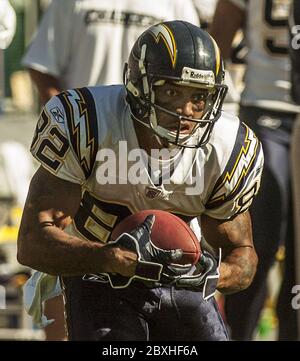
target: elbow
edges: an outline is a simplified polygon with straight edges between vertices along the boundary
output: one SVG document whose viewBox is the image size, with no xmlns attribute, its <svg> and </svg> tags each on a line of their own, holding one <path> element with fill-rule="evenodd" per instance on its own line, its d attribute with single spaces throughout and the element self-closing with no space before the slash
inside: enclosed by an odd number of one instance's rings
<svg viewBox="0 0 300 361">
<path fill-rule="evenodd" d="M 19 233 L 18 237 L 17 256 L 17 261 L 21 264 L 28 267 L 33 268 L 34 260 L 33 253 L 31 249 L 30 242 L 28 241 L 28 237 Z"/>
<path fill-rule="evenodd" d="M 28 254 L 24 248 L 25 247 L 19 247 L 18 245 L 17 256 L 17 261 L 22 265 L 26 266 L 31 267 L 32 260 L 30 258 Z"/>
<path fill-rule="evenodd" d="M 243 248 L 241 252 L 241 248 L 237 249 L 235 256 L 228 261 L 221 264 L 224 264 L 223 269 L 223 273 L 224 275 L 218 287 L 219 291 L 225 294 L 232 294 L 237 293 L 246 289 L 250 286 L 255 276 L 258 262 L 258 258 L 254 248 Z M 222 268 L 221 270 L 221 276 L 222 274 Z"/>
<path fill-rule="evenodd" d="M 233 293 L 239 292 L 244 290 L 248 288 L 251 284 L 253 280 L 253 277 L 244 277 L 243 280 L 240 281 L 237 288 L 235 289 Z"/>
<path fill-rule="evenodd" d="M 27 252 L 23 252 L 19 250 L 18 249 L 17 256 L 17 260 L 19 264 L 32 268 L 34 267 L 32 265 L 33 263 L 29 256 L 25 253 Z"/>
<path fill-rule="evenodd" d="M 20 230 L 19 235 L 18 234 L 17 260 L 20 264 L 28 267 L 38 271 L 50 274 L 58 274 L 53 271 L 53 261 L 56 260 L 52 257 L 47 257 L 49 250 L 41 247 L 41 238 L 43 241 L 43 235 L 38 233 L 32 232 L 27 233 L 27 232 L 22 233 Z"/>
<path fill-rule="evenodd" d="M 247 289 L 252 283 L 257 270 L 258 258 L 256 253 L 254 249 L 252 249 L 251 255 L 248 259 L 248 263 L 246 267 L 244 269 L 243 275 L 244 276 L 240 277 L 239 291 L 241 291 Z"/>
</svg>

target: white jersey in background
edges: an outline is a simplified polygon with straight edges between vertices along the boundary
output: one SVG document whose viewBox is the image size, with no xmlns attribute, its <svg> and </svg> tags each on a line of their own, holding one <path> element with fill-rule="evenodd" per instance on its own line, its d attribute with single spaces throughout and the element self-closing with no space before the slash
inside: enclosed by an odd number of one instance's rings
<svg viewBox="0 0 300 361">
<path fill-rule="evenodd" d="M 214 15 L 215 9 L 217 4 L 217 0 L 193 0 L 195 6 L 198 12 L 201 23 L 201 25 L 203 21 L 206 24 L 210 24 Z"/>
<path fill-rule="evenodd" d="M 215 125 L 209 143 L 202 148 L 194 149 L 187 148 L 172 159 L 174 166 L 170 177 L 160 185 L 154 185 L 147 159 L 137 156 L 139 146 L 128 106 L 125 100 L 125 88 L 121 85 L 102 87 L 93 87 L 69 90 L 51 99 L 42 112 L 32 144 L 31 153 L 50 172 L 58 177 L 82 185 L 82 201 L 73 223 L 66 231 L 89 240 L 106 242 L 109 238 L 110 232 L 121 219 L 132 213 L 146 209 L 160 209 L 175 213 L 187 221 L 202 214 L 219 219 L 227 219 L 248 209 L 259 187 L 263 161 L 261 146 L 253 132 L 236 117 L 224 113 Z"/>
<path fill-rule="evenodd" d="M 23 65 L 41 72 L 53 75 L 61 80 L 63 88 L 70 88 L 101 84 L 120 84 L 123 79 L 123 67 L 128 58 L 131 49 L 138 36 L 151 25 L 164 21 L 178 19 L 187 21 L 199 25 L 197 13 L 191 0 L 100 0 L 53 0 L 46 12 L 39 29 L 23 60 Z"/>
<path fill-rule="evenodd" d="M 246 28 L 244 30 L 249 50 L 247 57 L 247 64 L 245 76 L 245 83 L 246 85 L 241 97 L 241 105 L 250 105 L 273 110 L 292 112 L 296 112 L 299 108 L 292 102 L 290 94 L 291 85 L 290 80 L 290 61 L 288 53 L 288 47 L 289 37 L 287 28 L 291 0 L 229 0 L 233 3 L 246 10 L 247 14 Z"/>
<path fill-rule="evenodd" d="M 10 199 L 16 204 L 23 207 L 27 196 L 30 180 L 34 172 L 34 167 L 29 153 L 26 147 L 22 144 L 11 140 L 1 142 L 0 147 L 0 199 Z"/>
<path fill-rule="evenodd" d="M 0 49 L 6 49 L 10 44 L 14 36 L 16 28 L 16 15 L 14 10 L 8 0 L 0 0 Z"/>
</svg>

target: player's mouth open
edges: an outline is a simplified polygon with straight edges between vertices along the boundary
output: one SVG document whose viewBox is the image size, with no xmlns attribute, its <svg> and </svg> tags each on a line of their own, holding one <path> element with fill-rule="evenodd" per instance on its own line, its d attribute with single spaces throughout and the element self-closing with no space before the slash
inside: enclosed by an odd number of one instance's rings
<svg viewBox="0 0 300 361">
<path fill-rule="evenodd" d="M 183 134 L 187 134 L 191 133 L 192 129 L 193 131 L 193 127 L 192 125 L 184 124 L 182 125 L 181 125 L 180 129 L 180 133 Z"/>
<path fill-rule="evenodd" d="M 181 124 L 180 129 L 180 133 L 183 134 L 190 134 L 194 127 L 193 125 L 187 124 Z M 177 132 L 179 128 L 173 125 L 171 126 L 167 126 L 165 127 L 168 131 L 173 132 Z"/>
</svg>

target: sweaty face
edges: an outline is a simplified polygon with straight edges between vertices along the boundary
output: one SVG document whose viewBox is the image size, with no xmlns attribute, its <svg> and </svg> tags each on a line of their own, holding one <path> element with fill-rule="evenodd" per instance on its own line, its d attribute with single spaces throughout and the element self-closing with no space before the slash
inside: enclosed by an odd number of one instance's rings
<svg viewBox="0 0 300 361">
<path fill-rule="evenodd" d="M 155 103 L 161 107 L 179 115 L 189 118 L 200 119 L 203 115 L 208 93 L 206 90 L 193 87 L 184 86 L 171 83 L 165 83 L 164 85 L 155 87 Z M 171 131 L 178 131 L 179 119 L 156 108 L 157 120 L 159 125 Z M 187 135 L 192 133 L 197 124 L 197 123 L 187 120 L 181 120 L 180 125 L 180 135 Z"/>
</svg>

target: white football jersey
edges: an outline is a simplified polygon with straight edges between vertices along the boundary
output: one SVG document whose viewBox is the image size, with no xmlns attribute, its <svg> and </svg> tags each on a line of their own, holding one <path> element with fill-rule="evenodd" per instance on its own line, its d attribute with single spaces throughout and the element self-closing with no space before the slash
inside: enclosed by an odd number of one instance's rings
<svg viewBox="0 0 300 361">
<path fill-rule="evenodd" d="M 131 48 L 140 34 L 151 26 L 159 22 L 178 19 L 188 21 L 199 26 L 198 16 L 191 0 L 88 0 L 52 0 L 42 20 L 40 27 L 28 49 L 22 62 L 24 66 L 59 78 L 64 89 L 87 86 L 88 85 L 118 84 L 122 82 L 124 62 L 127 61 Z"/>
<path fill-rule="evenodd" d="M 244 105 L 252 105 L 275 110 L 296 112 L 300 109 L 292 102 L 290 94 L 291 85 L 290 80 L 290 61 L 288 53 L 288 44 L 289 40 L 288 29 L 288 22 L 291 0 L 229 0 L 247 12 L 247 21 L 245 31 L 246 38 L 249 49 L 247 56 L 247 64 L 245 76 L 245 83 L 246 85 L 241 97 L 241 103 Z"/>
<path fill-rule="evenodd" d="M 106 242 L 109 238 L 110 232 L 119 221 L 131 213 L 146 209 L 160 209 L 175 213 L 187 222 L 202 214 L 219 219 L 228 219 L 234 215 L 247 210 L 259 188 L 263 162 L 263 155 L 261 145 L 253 132 L 235 116 L 224 113 L 216 123 L 210 141 L 202 148 L 181 150 L 169 160 L 164 161 L 171 163 L 171 171 L 166 174 L 166 162 L 160 169 L 163 175 L 159 177 L 154 173 L 160 170 L 154 167 L 157 156 L 148 157 L 140 150 L 129 108 L 125 100 L 125 89 L 123 85 L 102 86 L 68 90 L 51 99 L 45 107 L 38 122 L 31 149 L 32 155 L 50 172 L 61 179 L 80 184 L 82 188 L 82 202 L 73 222 L 65 231 L 90 240 Z"/>
<path fill-rule="evenodd" d="M 210 24 L 214 15 L 215 9 L 217 4 L 217 0 L 193 0 L 195 6 L 198 12 L 201 23 L 202 25 L 202 22 L 209 24 Z"/>
</svg>

